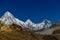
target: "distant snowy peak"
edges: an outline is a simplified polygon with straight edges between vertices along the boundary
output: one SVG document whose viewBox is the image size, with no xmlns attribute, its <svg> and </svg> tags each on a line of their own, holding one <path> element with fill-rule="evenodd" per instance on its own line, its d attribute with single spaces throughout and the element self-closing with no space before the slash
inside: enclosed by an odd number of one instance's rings
<svg viewBox="0 0 60 40">
<path fill-rule="evenodd" d="M 5 13 L 3 16 L 8 17 L 15 17 L 8 11 L 6 12 Z"/>
<path fill-rule="evenodd" d="M 6 13 L 5 11 L 5 13 L 0 19 L 0 20 L 6 24 L 10 25 L 13 24 L 13 23 L 18 25 L 22 27 L 22 28 L 26 28 L 32 30 L 39 30 L 44 28 L 48 28 L 51 27 L 52 24 L 51 21 L 47 20 L 47 19 L 40 23 L 34 23 L 29 19 L 26 21 L 25 22 L 20 20 L 19 19 L 14 17 L 8 10 Z"/>
<path fill-rule="evenodd" d="M 47 19 L 46 19 L 42 22 L 46 23 L 50 23 L 51 21 Z"/>
<path fill-rule="evenodd" d="M 44 26 L 44 28 L 48 28 L 52 26 L 52 25 L 51 21 L 50 21 L 46 19 L 40 24 L 43 24 Z"/>
<path fill-rule="evenodd" d="M 0 20 L 6 24 L 11 24 L 15 22 L 16 21 L 13 15 L 8 11 L 6 12 L 5 13 L 0 19 Z"/>
<path fill-rule="evenodd" d="M 23 24 L 23 22 L 16 18 L 8 11 L 6 12 L 5 13 L 0 19 L 0 20 L 6 24 L 9 24 L 10 25 L 14 23 L 14 24 L 18 24 L 19 25 Z"/>
<path fill-rule="evenodd" d="M 23 26 L 26 28 L 30 29 L 30 27 L 33 27 L 33 22 L 29 19 L 26 21 L 25 22 Z"/>
<path fill-rule="evenodd" d="M 29 19 L 24 23 L 27 24 L 32 24 L 33 22 Z"/>
<path fill-rule="evenodd" d="M 24 23 L 24 27 L 28 28 L 26 29 L 34 30 L 38 30 L 46 28 L 50 28 L 52 25 L 51 21 L 50 21 L 46 19 L 42 22 L 40 23 L 34 23 L 29 19 Z"/>
</svg>

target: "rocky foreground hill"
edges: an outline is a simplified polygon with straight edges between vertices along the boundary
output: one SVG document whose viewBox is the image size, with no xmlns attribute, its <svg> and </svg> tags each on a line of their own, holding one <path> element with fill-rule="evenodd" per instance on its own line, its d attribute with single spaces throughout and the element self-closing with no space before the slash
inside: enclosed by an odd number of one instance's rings
<svg viewBox="0 0 60 40">
<path fill-rule="evenodd" d="M 23 29 L 19 26 L 14 24 L 10 25 L 3 24 L 0 20 L 0 40 L 38 40 L 38 39 L 32 36 L 31 32 L 25 31 L 27 30 L 21 30 Z"/>
<path fill-rule="evenodd" d="M 3 23 L 0 21 L 0 40 L 60 40 L 60 29 L 55 30 L 56 27 L 58 28 L 58 26 L 54 27 L 49 29 L 49 30 L 54 29 L 55 31 L 51 34 L 49 35 L 44 35 L 35 33 L 35 31 L 28 31 L 24 29 L 23 29 L 19 26 L 14 24 L 10 25 L 7 25 Z M 36 32 L 40 32 L 42 31 L 38 31 Z M 60 27 L 60 26 L 59 25 L 59 27 Z"/>
</svg>

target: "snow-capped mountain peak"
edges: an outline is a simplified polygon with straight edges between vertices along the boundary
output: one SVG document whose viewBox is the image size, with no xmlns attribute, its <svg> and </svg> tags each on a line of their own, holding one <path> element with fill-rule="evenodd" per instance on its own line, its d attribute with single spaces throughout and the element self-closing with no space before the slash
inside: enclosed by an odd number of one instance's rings
<svg viewBox="0 0 60 40">
<path fill-rule="evenodd" d="M 52 26 L 52 25 L 51 21 L 50 21 L 46 19 L 41 23 L 44 25 L 44 28 L 48 28 Z"/>
<path fill-rule="evenodd" d="M 46 23 L 50 23 L 51 21 L 47 19 L 46 19 L 42 22 Z"/>
<path fill-rule="evenodd" d="M 5 13 L 0 19 L 0 20 L 6 24 L 10 25 L 13 24 L 13 23 L 18 25 L 22 27 L 22 28 L 26 28 L 30 30 L 39 30 L 44 28 L 48 28 L 51 27 L 52 23 L 48 20 L 44 20 L 43 22 L 39 23 L 34 23 L 29 19 L 26 21 L 25 22 L 20 20 L 19 19 L 14 17 L 8 10 L 6 13 L 5 11 Z"/>
<path fill-rule="evenodd" d="M 12 15 L 9 11 L 5 12 L 4 16 L 5 15 L 6 16 L 12 16 Z"/>
<path fill-rule="evenodd" d="M 29 19 L 24 23 L 26 24 L 30 23 L 30 24 L 34 23 Z"/>
<path fill-rule="evenodd" d="M 26 22 L 25 20 L 24 27 L 30 29 L 32 26 L 33 28 L 33 23 L 29 18 Z"/>
<path fill-rule="evenodd" d="M 8 11 L 6 12 L 5 13 L 0 19 L 0 20 L 6 24 L 11 24 L 15 22 L 16 21 L 13 15 Z"/>
<path fill-rule="evenodd" d="M 14 16 L 12 14 L 12 12 L 11 14 L 8 10 L 7 13 L 6 11 L 2 17 L 3 19 L 4 17 L 8 18 L 11 17 L 9 18 L 14 18 Z"/>
<path fill-rule="evenodd" d="M 0 19 L 0 20 L 6 24 L 10 25 L 12 24 L 14 24 L 12 23 L 22 26 L 20 25 L 24 23 L 20 20 L 16 18 L 8 11 L 6 12 L 5 13 Z"/>
</svg>

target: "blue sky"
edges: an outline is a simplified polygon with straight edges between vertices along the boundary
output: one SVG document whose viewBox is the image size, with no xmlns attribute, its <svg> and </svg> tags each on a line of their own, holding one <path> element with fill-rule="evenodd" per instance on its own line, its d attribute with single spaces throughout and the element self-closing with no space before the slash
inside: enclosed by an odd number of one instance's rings
<svg viewBox="0 0 60 40">
<path fill-rule="evenodd" d="M 0 17 L 5 13 L 3 12 L 9 11 L 16 17 L 20 19 L 21 20 L 26 21 L 27 19 L 31 19 L 33 22 L 38 23 L 44 20 L 45 19 L 52 20 L 50 21 L 55 22 L 59 20 L 60 20 L 60 0 L 0 0 Z"/>
</svg>

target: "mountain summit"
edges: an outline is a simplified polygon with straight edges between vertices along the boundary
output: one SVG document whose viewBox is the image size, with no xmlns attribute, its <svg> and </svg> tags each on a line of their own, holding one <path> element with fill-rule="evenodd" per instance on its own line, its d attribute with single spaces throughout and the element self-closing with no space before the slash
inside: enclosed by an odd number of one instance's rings
<svg viewBox="0 0 60 40">
<path fill-rule="evenodd" d="M 6 12 L 5 13 L 0 19 L 3 23 L 10 25 L 12 24 L 16 24 L 21 26 L 23 23 L 24 22 L 16 18 L 8 11 Z"/>
<path fill-rule="evenodd" d="M 52 23 L 48 20 L 44 20 L 43 22 L 39 23 L 33 23 L 29 18 L 28 20 L 24 22 L 20 20 L 19 19 L 14 17 L 8 10 L 6 13 L 5 11 L 5 13 L 0 19 L 3 23 L 10 25 L 12 24 L 16 24 L 22 27 L 23 28 L 25 28 L 29 30 L 39 30 L 44 28 L 48 28 L 51 27 Z"/>
<path fill-rule="evenodd" d="M 0 19 L 0 20 L 6 24 L 10 24 L 9 25 L 15 22 L 16 22 L 16 21 L 13 15 L 8 11 L 6 12 L 5 13 Z"/>
<path fill-rule="evenodd" d="M 4 16 L 9 17 L 7 16 L 13 17 L 13 15 L 8 11 L 6 12 L 5 12 Z"/>
<path fill-rule="evenodd" d="M 46 19 L 44 21 L 40 23 L 34 23 L 29 19 L 24 23 L 24 27 L 31 30 L 38 30 L 46 28 L 50 28 L 52 25 L 51 21 L 50 21 Z"/>
</svg>

